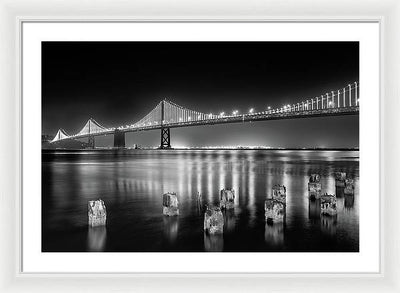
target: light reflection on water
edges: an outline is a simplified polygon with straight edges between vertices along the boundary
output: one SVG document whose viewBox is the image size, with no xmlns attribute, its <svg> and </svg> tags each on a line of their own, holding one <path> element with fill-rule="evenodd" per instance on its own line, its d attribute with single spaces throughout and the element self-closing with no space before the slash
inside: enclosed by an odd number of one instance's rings
<svg viewBox="0 0 400 293">
<path fill-rule="evenodd" d="M 266 223 L 265 226 L 265 241 L 273 246 L 278 247 L 283 245 L 284 243 L 284 225 L 286 225 L 282 222 L 278 223 L 273 223 L 275 224 Z"/>
<path fill-rule="evenodd" d="M 205 251 L 210 252 L 223 252 L 224 248 L 224 242 L 223 235 L 221 234 L 212 234 L 212 235 L 204 233 L 204 247 Z"/>
<path fill-rule="evenodd" d="M 106 242 L 106 237 L 107 233 L 106 231 L 106 227 L 102 226 L 98 227 L 89 227 L 88 230 L 88 237 L 87 242 L 88 246 L 87 250 L 91 252 L 99 252 L 104 251 Z"/>
<path fill-rule="evenodd" d="M 358 251 L 359 217 L 358 195 L 359 179 L 358 152 L 296 151 L 202 150 L 142 151 L 121 151 L 49 152 L 43 154 L 43 251 L 280 251 Z M 222 237 L 210 237 L 203 234 L 203 218 L 204 206 L 218 203 L 220 188 L 233 187 L 235 191 L 235 209 L 224 213 L 225 225 Z M 308 201 L 307 190 L 308 177 L 312 173 L 320 173 L 323 192 L 337 193 L 338 219 L 321 218 L 318 204 Z M 287 188 L 286 220 L 284 225 L 266 225 L 264 217 L 264 201 L 274 184 L 284 184 Z M 107 206 L 107 229 L 87 229 L 87 200 L 102 198 Z M 169 191 L 176 192 L 180 202 L 180 217 L 168 219 L 162 215 L 162 194 Z M 355 181 L 355 196 L 347 196 L 335 187 L 333 173 L 339 170 L 348 173 Z M 199 204 L 198 193 L 202 198 Z"/>
</svg>

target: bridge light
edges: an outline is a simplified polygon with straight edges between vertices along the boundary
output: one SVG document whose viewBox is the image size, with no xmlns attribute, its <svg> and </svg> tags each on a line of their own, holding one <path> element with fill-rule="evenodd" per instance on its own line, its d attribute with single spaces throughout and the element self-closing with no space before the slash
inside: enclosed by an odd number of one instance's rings
<svg viewBox="0 0 400 293">
<path fill-rule="evenodd" d="M 254 112 L 254 108 L 251 108 L 249 111 L 250 115 L 251 114 Z"/>
<path fill-rule="evenodd" d="M 272 108 L 269 106 L 266 108 L 269 110 Z"/>
<path fill-rule="evenodd" d="M 220 116 L 223 117 L 225 113 L 223 111 L 222 113 L 221 111 Z"/>
<path fill-rule="evenodd" d="M 237 115 L 238 114 L 238 110 L 234 110 L 232 113 L 233 115 Z"/>
</svg>

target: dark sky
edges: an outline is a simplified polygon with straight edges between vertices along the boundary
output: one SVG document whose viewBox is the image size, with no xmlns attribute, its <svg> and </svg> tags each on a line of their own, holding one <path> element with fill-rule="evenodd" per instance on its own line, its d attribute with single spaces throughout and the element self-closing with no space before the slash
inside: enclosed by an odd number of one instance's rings
<svg viewBox="0 0 400 293">
<path fill-rule="evenodd" d="M 55 134 L 58 128 L 63 128 L 70 134 L 79 132 L 90 116 L 106 127 L 132 124 L 149 112 L 161 99 L 166 98 L 182 106 L 205 113 L 238 110 L 246 112 L 253 107 L 258 111 L 265 110 L 267 106 L 276 107 L 297 102 L 341 88 L 351 82 L 358 81 L 359 67 L 359 47 L 357 42 L 42 42 L 42 113 L 44 134 Z M 359 125 L 358 116 L 257 122 L 253 123 L 194 127 L 171 130 L 172 146 L 239 145 L 266 145 L 274 147 L 358 147 Z M 127 144 L 159 145 L 159 130 L 140 134 L 127 134 Z M 111 137 L 95 141 L 97 145 L 108 144 L 112 141 Z"/>
</svg>

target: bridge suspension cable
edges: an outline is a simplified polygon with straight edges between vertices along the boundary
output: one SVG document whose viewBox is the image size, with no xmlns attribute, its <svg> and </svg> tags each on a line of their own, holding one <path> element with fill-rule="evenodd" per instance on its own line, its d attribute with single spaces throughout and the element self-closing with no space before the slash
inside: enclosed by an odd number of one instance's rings
<svg viewBox="0 0 400 293">
<path fill-rule="evenodd" d="M 117 129 L 124 131 L 134 131 L 142 129 L 152 129 L 194 125 L 213 124 L 243 121 L 264 120 L 268 119 L 272 115 L 278 116 L 283 115 L 288 116 L 288 112 L 294 112 L 293 116 L 302 115 L 316 115 L 315 111 L 321 111 L 326 114 L 330 113 L 342 113 L 344 108 L 349 108 L 349 111 L 358 111 L 359 103 L 359 82 L 354 82 L 341 89 L 336 90 L 292 104 L 288 104 L 274 109 L 270 107 L 266 110 L 259 112 L 251 108 L 249 112 L 241 115 L 237 110 L 233 111 L 231 115 L 223 112 L 216 114 L 208 114 L 186 108 L 166 99 L 161 101 L 146 115 L 134 124 L 112 128 L 105 128 L 92 118 L 90 118 L 78 134 L 69 136 L 63 129 L 59 129 L 52 142 L 70 138 L 91 136 L 95 134 L 107 134 Z"/>
<path fill-rule="evenodd" d="M 59 129 L 57 133 L 51 142 L 52 143 L 57 141 L 60 140 L 64 139 L 69 138 L 69 136 L 65 131 L 64 129 Z"/>
<path fill-rule="evenodd" d="M 137 122 L 128 127 L 132 128 L 137 128 L 149 126 L 153 126 L 160 125 L 161 123 L 161 115 L 162 101 L 158 103 L 156 107 L 151 110 L 147 115 Z"/>
<path fill-rule="evenodd" d="M 85 125 L 77 135 L 77 136 L 93 134 L 100 133 L 107 129 L 101 125 L 96 121 L 92 118 L 90 118 Z"/>
<path fill-rule="evenodd" d="M 206 120 L 208 116 L 204 113 L 186 108 L 183 107 L 172 102 L 168 100 L 164 100 L 164 119 L 163 124 L 180 123 L 184 122 L 199 121 Z M 216 117 L 216 115 L 212 116 Z"/>
</svg>

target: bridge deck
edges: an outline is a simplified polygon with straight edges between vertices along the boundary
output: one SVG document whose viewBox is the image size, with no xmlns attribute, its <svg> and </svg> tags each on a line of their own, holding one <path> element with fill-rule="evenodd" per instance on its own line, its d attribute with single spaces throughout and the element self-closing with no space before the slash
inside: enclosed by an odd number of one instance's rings
<svg viewBox="0 0 400 293">
<path fill-rule="evenodd" d="M 240 123 L 262 121 L 274 120 L 291 119 L 335 116 L 354 115 L 359 115 L 359 106 L 352 106 L 354 107 L 333 108 L 309 110 L 295 111 L 279 112 L 273 113 L 269 111 L 243 115 L 227 116 L 216 118 L 172 123 L 168 123 L 138 127 L 134 127 L 118 128 L 122 132 L 134 132 L 154 130 L 158 130 L 162 128 L 172 128 L 187 127 L 222 124 L 235 123 Z M 114 134 L 115 128 L 109 130 L 105 130 L 88 134 L 83 134 L 73 135 L 67 138 L 59 140 L 86 138 L 90 136 L 101 136 Z"/>
</svg>

